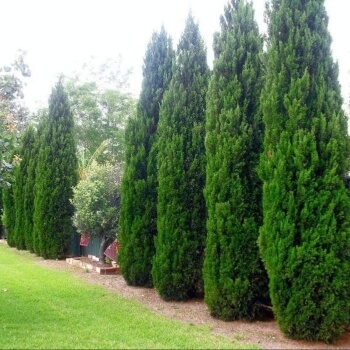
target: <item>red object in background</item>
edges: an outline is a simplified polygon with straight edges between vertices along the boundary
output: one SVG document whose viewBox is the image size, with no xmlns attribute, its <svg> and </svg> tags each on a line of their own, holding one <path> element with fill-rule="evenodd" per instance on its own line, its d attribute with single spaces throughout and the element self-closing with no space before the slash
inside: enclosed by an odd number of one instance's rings
<svg viewBox="0 0 350 350">
<path fill-rule="evenodd" d="M 114 261 L 116 261 L 117 256 L 120 245 L 119 242 L 115 241 L 110 245 L 109 245 L 104 254 L 105 255 L 109 258 Z"/>
<path fill-rule="evenodd" d="M 80 242 L 80 246 L 85 246 L 85 247 L 89 245 L 90 239 L 90 237 L 88 233 L 82 233 L 81 235 Z"/>
</svg>

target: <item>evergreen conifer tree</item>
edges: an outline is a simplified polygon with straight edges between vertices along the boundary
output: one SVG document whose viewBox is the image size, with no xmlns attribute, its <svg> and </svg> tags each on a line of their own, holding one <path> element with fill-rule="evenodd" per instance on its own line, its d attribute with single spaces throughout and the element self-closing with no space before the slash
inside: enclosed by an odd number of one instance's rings
<svg viewBox="0 0 350 350">
<path fill-rule="evenodd" d="M 34 194 L 35 176 L 35 172 L 36 158 L 38 153 L 36 137 L 38 135 L 32 126 L 28 126 L 24 139 L 24 150 L 22 162 L 25 161 L 26 163 L 26 177 L 23 189 L 23 224 L 22 228 L 24 233 L 26 249 L 32 252 L 34 251 L 33 242 L 33 227 L 34 205 Z"/>
<path fill-rule="evenodd" d="M 73 195 L 72 187 L 76 185 L 78 177 L 77 168 L 76 148 L 73 133 L 73 118 L 70 110 L 66 93 L 64 91 L 62 81 L 60 79 L 53 90 L 50 98 L 49 107 L 49 113 L 45 128 L 42 133 L 40 144 L 40 150 L 36 170 L 34 220 L 34 234 L 38 239 L 39 254 L 45 258 L 58 258 L 66 256 L 69 251 L 71 234 L 73 229 L 71 220 L 73 213 L 73 207 L 70 201 Z"/>
<path fill-rule="evenodd" d="M 138 104 L 136 117 L 129 119 L 126 131 L 126 162 L 122 185 L 122 198 L 119 239 L 121 246 L 119 257 L 122 273 L 128 284 L 133 285 L 150 287 L 153 285 L 151 273 L 154 250 L 154 237 L 157 231 L 156 224 L 157 185 L 156 178 L 157 171 L 156 166 L 156 152 L 153 146 L 155 141 L 159 115 L 159 108 L 165 91 L 170 83 L 172 63 L 174 54 L 171 41 L 163 27 L 159 33 L 154 33 L 147 49 L 144 61 L 142 88 Z"/>
<path fill-rule="evenodd" d="M 268 28 L 269 34 L 266 83 L 262 95 L 263 117 L 265 126 L 264 149 L 261 159 L 260 172 L 263 183 L 263 204 L 264 216 L 259 241 L 261 252 L 270 280 L 270 294 L 276 319 L 282 331 L 290 337 L 298 339 L 333 341 L 342 334 L 349 315 L 350 255 L 350 210 L 349 195 L 344 184 L 344 175 L 348 171 L 349 143 L 347 136 L 347 123 L 343 110 L 337 67 L 331 56 L 331 38 L 327 28 L 328 19 L 323 0 L 272 0 L 269 7 Z"/>
<path fill-rule="evenodd" d="M 2 214 L 3 212 L 3 200 L 2 191 L 2 187 L 0 187 L 0 238 L 3 238 L 4 236 L 4 231 Z"/>
<path fill-rule="evenodd" d="M 165 94 L 161 108 L 158 130 L 158 206 L 156 250 L 152 272 L 154 284 L 158 292 L 163 299 L 183 300 L 199 294 L 203 295 L 203 282 L 202 273 L 205 236 L 206 232 L 205 225 L 206 212 L 203 192 L 205 180 L 205 150 L 204 146 L 205 128 L 205 103 L 209 74 L 206 53 L 203 40 L 200 34 L 198 25 L 190 14 L 187 20 L 184 32 L 179 42 L 173 76 L 168 90 Z"/>
<path fill-rule="evenodd" d="M 17 249 L 27 249 L 26 241 L 28 240 L 27 232 L 25 230 L 25 223 L 26 219 L 25 214 L 25 204 L 26 200 L 25 191 L 26 182 L 28 178 L 28 169 L 29 163 L 31 159 L 32 153 L 32 149 L 35 141 L 34 137 L 34 131 L 33 127 L 28 127 L 24 133 L 22 137 L 21 144 L 19 152 L 21 159 L 20 163 L 15 170 L 14 177 L 15 178 L 13 187 L 15 206 L 15 212 L 16 218 L 14 230 L 14 235 Z"/>
<path fill-rule="evenodd" d="M 221 18 L 221 32 L 216 34 L 214 42 L 215 61 L 209 87 L 207 103 L 206 143 L 207 163 L 205 194 L 208 214 L 207 227 L 207 238 L 204 268 L 205 300 L 212 315 L 224 320 L 243 319 L 251 319 L 259 316 L 259 304 L 268 300 L 268 286 L 266 273 L 260 259 L 257 241 L 262 220 L 261 193 L 263 187 L 256 171 L 262 146 L 262 122 L 259 104 L 262 85 L 262 66 L 261 62 L 262 42 L 254 16 L 252 5 L 244 0 L 231 0 L 225 8 L 224 14 Z"/>
<path fill-rule="evenodd" d="M 15 204 L 13 186 L 6 186 L 2 188 L 3 211 L 2 220 L 6 237 L 7 244 L 12 247 L 16 247 L 15 234 L 15 227 L 16 217 Z"/>
<path fill-rule="evenodd" d="M 36 133 L 36 138 L 33 149 L 33 156 L 29 162 L 28 171 L 28 177 L 25 188 L 25 195 L 26 199 L 25 206 L 25 221 L 26 219 L 25 227 L 26 233 L 31 239 L 32 250 L 36 255 L 40 255 L 39 240 L 39 233 L 37 229 L 36 231 L 34 226 L 35 216 L 35 198 L 37 191 L 37 182 L 39 183 L 37 176 L 37 166 L 39 159 L 40 151 L 44 143 L 43 135 L 49 118 L 48 118 L 47 114 L 43 114 L 40 118 Z"/>
</svg>

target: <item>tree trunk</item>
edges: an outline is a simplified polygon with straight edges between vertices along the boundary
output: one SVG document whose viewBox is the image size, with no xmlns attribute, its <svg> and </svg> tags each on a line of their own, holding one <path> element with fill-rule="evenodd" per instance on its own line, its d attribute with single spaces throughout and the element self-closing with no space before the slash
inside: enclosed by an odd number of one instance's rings
<svg viewBox="0 0 350 350">
<path fill-rule="evenodd" d="M 102 238 L 101 245 L 100 243 L 99 256 L 99 264 L 102 265 L 104 264 L 104 260 L 105 258 L 104 253 L 108 246 L 112 243 L 114 239 L 103 235 Z"/>
</svg>

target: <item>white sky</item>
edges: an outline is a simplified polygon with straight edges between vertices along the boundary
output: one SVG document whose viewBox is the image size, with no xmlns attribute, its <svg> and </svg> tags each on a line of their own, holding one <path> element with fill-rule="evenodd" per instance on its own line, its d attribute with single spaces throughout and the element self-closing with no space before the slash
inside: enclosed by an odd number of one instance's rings
<svg viewBox="0 0 350 350">
<path fill-rule="evenodd" d="M 228 0 L 81 0 L 0 0 L 1 22 L 0 20 L 1 46 L 0 64 L 8 63 L 12 60 L 17 49 L 27 50 L 27 60 L 32 72 L 25 94 L 28 105 L 33 108 L 37 105 L 34 101 L 39 101 L 41 105 L 46 105 L 51 89 L 60 73 L 68 74 L 79 67 L 91 55 L 101 59 L 109 57 L 116 58 L 121 54 L 126 65 L 133 68 L 133 74 L 130 82 L 134 93 L 138 93 L 141 85 L 143 57 L 153 31 L 158 31 L 163 23 L 176 45 L 183 30 L 190 7 L 199 24 L 201 32 L 207 43 L 209 63 L 212 59 L 212 34 L 219 29 L 219 18 Z M 340 66 L 340 82 L 342 86 L 343 96 L 347 103 L 350 99 L 350 22 L 349 18 L 350 8 L 350 0 L 326 0 L 326 6 L 330 20 L 329 29 L 333 38 L 333 54 Z M 256 12 L 256 19 L 263 27 L 263 15 L 265 0 L 253 0 Z"/>
</svg>

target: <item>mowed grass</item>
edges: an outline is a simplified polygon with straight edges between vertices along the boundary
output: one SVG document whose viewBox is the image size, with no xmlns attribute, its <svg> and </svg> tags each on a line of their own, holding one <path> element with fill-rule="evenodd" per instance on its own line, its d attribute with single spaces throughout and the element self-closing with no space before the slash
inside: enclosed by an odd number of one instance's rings
<svg viewBox="0 0 350 350">
<path fill-rule="evenodd" d="M 68 272 L 52 270 L 35 264 L 38 258 L 26 252 L 20 252 L 4 244 L 0 244 L 0 349 L 16 349 L 29 348 L 34 349 L 128 349 L 132 348 L 151 349 L 179 348 L 186 349 L 195 348 L 224 349 L 257 349 L 258 345 L 252 344 L 238 343 L 233 334 L 231 339 L 212 334 L 208 326 L 201 327 L 186 324 L 153 314 L 140 304 L 121 297 L 114 293 L 109 292 L 101 287 L 88 284 L 75 277 Z"/>
</svg>

